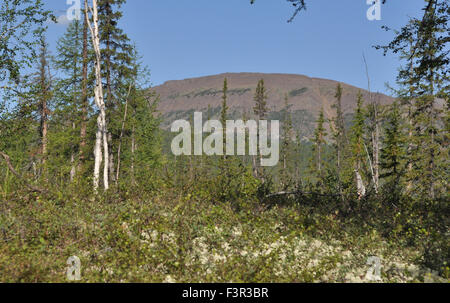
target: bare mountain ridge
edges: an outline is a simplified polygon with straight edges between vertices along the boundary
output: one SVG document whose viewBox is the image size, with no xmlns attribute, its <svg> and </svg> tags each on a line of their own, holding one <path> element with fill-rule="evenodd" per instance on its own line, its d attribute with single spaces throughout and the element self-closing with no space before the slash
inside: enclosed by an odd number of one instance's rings
<svg viewBox="0 0 450 303">
<path fill-rule="evenodd" d="M 280 113 L 285 105 L 284 96 L 288 93 L 290 109 L 292 113 L 295 126 L 300 129 L 303 136 L 310 136 L 319 112 L 323 107 L 326 118 L 332 118 L 336 111 L 331 107 L 335 102 L 335 92 L 338 81 L 308 77 L 303 75 L 287 74 L 241 73 L 226 73 L 217 75 L 181 80 L 169 81 L 153 89 L 160 95 L 160 101 L 158 109 L 163 118 L 162 127 L 166 128 L 177 119 L 189 119 L 193 111 L 201 111 L 206 114 L 210 105 L 211 117 L 218 117 L 221 104 L 222 90 L 224 78 L 228 80 L 228 105 L 230 109 L 230 118 L 241 119 L 245 111 L 251 117 L 254 104 L 253 95 L 259 80 L 264 79 L 268 95 L 267 105 L 270 111 L 269 118 L 274 119 L 281 119 Z M 356 106 L 356 100 L 358 91 L 362 92 L 367 103 L 369 99 L 368 91 L 341 82 L 343 89 L 342 103 L 344 114 L 351 114 Z M 393 102 L 394 98 L 381 94 L 376 93 L 371 96 L 381 104 L 388 104 Z"/>
</svg>

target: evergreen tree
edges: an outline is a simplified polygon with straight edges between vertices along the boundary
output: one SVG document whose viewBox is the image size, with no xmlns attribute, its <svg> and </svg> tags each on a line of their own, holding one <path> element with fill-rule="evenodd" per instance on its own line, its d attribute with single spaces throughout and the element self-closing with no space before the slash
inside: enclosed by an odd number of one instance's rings
<svg viewBox="0 0 450 303">
<path fill-rule="evenodd" d="M 342 107 L 342 98 L 343 90 L 341 84 L 339 83 L 336 89 L 336 95 L 335 93 L 336 102 L 333 106 L 336 110 L 336 116 L 332 121 L 333 137 L 335 145 L 336 157 L 336 162 L 337 170 L 336 170 L 338 190 L 341 196 L 341 199 L 343 199 L 342 193 L 343 193 L 344 166 L 343 164 L 346 154 L 346 148 L 345 148 L 348 144 Z"/>
<path fill-rule="evenodd" d="M 268 111 L 267 104 L 267 91 L 264 85 L 264 80 L 262 79 L 258 82 L 254 97 L 255 105 L 253 108 L 253 111 L 257 118 L 257 123 L 259 128 L 259 121 L 264 120 L 266 116 Z M 257 153 L 259 160 L 258 162 L 254 156 L 253 159 L 253 165 L 254 173 L 255 177 L 263 178 L 263 170 L 260 163 L 261 163 L 262 156 L 260 153 L 260 148 L 258 144 Z M 257 142 L 259 143 L 259 131 L 258 134 L 258 138 Z"/>
<path fill-rule="evenodd" d="M 223 87 L 223 92 L 221 109 L 220 116 L 220 121 L 222 125 L 223 129 L 223 159 L 226 159 L 226 125 L 228 108 L 227 103 L 227 99 L 228 85 L 226 77 L 224 80 Z"/>
<path fill-rule="evenodd" d="M 314 133 L 314 137 L 312 141 L 313 143 L 313 149 L 312 166 L 313 170 L 319 179 L 322 177 L 323 163 L 323 147 L 326 143 L 325 139 L 327 135 L 324 124 L 325 124 L 325 120 L 323 108 L 322 108 L 319 114 L 319 118 L 316 122 L 317 126 Z"/>
<path fill-rule="evenodd" d="M 126 0 L 98 0 L 99 15 L 100 40 L 102 47 L 102 68 L 106 82 L 106 103 L 108 107 L 114 107 L 118 105 L 113 102 L 117 102 L 115 92 L 122 83 L 123 78 L 127 76 L 127 74 L 132 73 L 132 68 L 133 48 L 127 35 L 118 27 L 118 23 L 122 16 L 121 6 L 125 4 Z"/>
<path fill-rule="evenodd" d="M 117 151 L 117 142 L 120 132 L 120 126 L 121 115 L 118 111 L 127 89 L 126 85 L 123 85 L 126 79 L 133 70 L 132 64 L 133 52 L 133 48 L 127 35 L 119 28 L 118 23 L 122 16 L 121 6 L 127 1 L 123 0 L 98 0 L 99 20 L 100 40 L 102 51 L 102 78 L 106 80 L 105 87 L 105 104 L 108 109 L 107 114 L 107 122 L 109 131 L 107 135 L 110 147 L 109 164 L 109 172 L 111 180 L 115 180 L 114 155 Z"/>
<path fill-rule="evenodd" d="M 37 56 L 36 50 L 41 44 L 42 35 L 46 29 L 45 23 L 50 18 L 55 22 L 55 18 L 51 13 L 51 11 L 44 9 L 44 4 L 42 1 L 28 0 L 3 0 L 0 4 L 0 82 L 5 81 L 10 81 L 19 82 L 21 69 L 25 66 L 29 65 Z"/>
<path fill-rule="evenodd" d="M 27 97 L 30 97 L 32 101 L 31 105 L 31 112 L 35 114 L 38 118 L 39 125 L 38 128 L 38 132 L 37 149 L 38 161 L 41 166 L 38 170 L 38 175 L 46 175 L 47 171 L 46 171 L 48 155 L 48 149 L 49 119 L 51 103 L 53 95 L 52 80 L 52 76 L 50 73 L 50 64 L 51 58 L 49 53 L 47 44 L 44 37 L 41 37 L 40 41 L 40 45 L 36 67 L 37 71 L 30 75 L 32 84 Z"/>
<path fill-rule="evenodd" d="M 364 136 L 365 116 L 363 110 L 363 104 L 364 100 L 361 92 L 359 90 L 357 100 L 357 106 L 354 117 L 351 135 L 351 141 L 352 157 L 356 183 L 358 194 L 360 198 L 365 195 L 365 188 L 364 181 L 362 178 L 362 165 L 364 161 L 364 155 L 365 151 L 364 144 Z"/>
<path fill-rule="evenodd" d="M 130 120 L 131 130 L 129 141 L 131 144 L 127 150 L 129 156 L 129 161 L 126 166 L 130 167 L 129 174 L 131 178 L 132 184 L 136 182 L 139 185 L 145 186 L 148 181 L 159 177 L 153 172 L 161 165 L 161 136 L 159 128 L 160 120 L 156 115 L 159 99 L 154 92 L 147 93 L 144 88 L 140 87 L 133 91 L 131 106 L 133 114 Z"/>
<path fill-rule="evenodd" d="M 27 78 L 22 78 L 21 74 L 23 67 L 30 66 L 38 58 L 37 50 L 42 44 L 42 38 L 46 28 L 46 23 L 50 18 L 54 21 L 56 20 L 49 10 L 46 10 L 42 1 L 28 0 L 19 1 L 13 0 L 4 0 L 0 2 L 0 81 L 4 90 L 4 95 L 2 99 L 12 101 L 11 105 L 13 113 L 6 115 L 6 111 L 9 111 L 10 105 L 2 104 L 3 112 L 7 117 L 8 124 L 4 123 L 2 128 L 5 133 L 13 131 L 15 142 L 10 142 L 17 146 L 21 141 L 25 144 L 21 150 L 24 151 L 29 150 L 29 144 L 25 143 L 25 137 L 29 139 L 29 128 L 34 126 L 34 122 L 31 115 L 34 109 L 32 103 L 33 96 L 24 93 L 23 86 L 29 86 L 26 82 Z M 38 127 L 43 131 L 45 126 L 48 113 L 45 108 L 41 108 L 41 118 L 44 124 Z M 25 160 L 25 152 L 13 155 L 15 161 Z M 0 154 L 7 163 L 10 158 L 7 153 L 0 150 Z M 2 134 L 2 144 L 0 144 L 0 149 L 6 148 L 8 144 Z M 41 91 L 42 100 L 47 99 L 46 94 Z M 39 153 L 43 151 L 41 146 Z M 12 166 L 8 166 L 10 170 Z M 17 102 L 16 106 L 13 105 Z"/>
<path fill-rule="evenodd" d="M 115 176 L 116 183 L 121 184 L 144 185 L 146 180 L 155 178 L 154 170 L 162 164 L 161 153 L 162 153 L 161 142 L 162 137 L 159 129 L 160 119 L 156 114 L 159 98 L 153 90 L 148 88 L 150 84 L 148 68 L 142 62 L 135 47 L 132 52 L 131 71 L 124 80 L 128 87 L 119 108 L 117 110 L 117 116 L 121 117 L 120 130 L 117 141 L 117 162 Z"/>
<path fill-rule="evenodd" d="M 83 27 L 81 22 L 76 19 L 68 25 L 66 32 L 57 42 L 57 54 L 55 62 L 56 66 L 62 74 L 56 86 L 56 90 L 58 95 L 54 116 L 55 127 L 60 130 L 52 135 L 54 144 L 63 146 L 69 150 L 70 156 L 70 179 L 72 182 L 79 167 L 78 159 L 81 152 L 81 138 L 79 135 L 81 131 L 81 124 L 86 122 L 82 121 L 86 119 L 84 111 L 88 110 L 85 106 L 83 92 L 84 79 L 83 74 L 83 66 L 84 62 L 83 53 Z M 67 163 L 59 163 L 59 168 L 68 167 Z M 66 126 L 61 128 L 61 124 Z"/>
<path fill-rule="evenodd" d="M 253 109 L 254 113 L 257 117 L 258 121 L 263 120 L 266 116 L 268 111 L 267 104 L 267 91 L 264 85 L 264 80 L 262 79 L 258 82 L 254 97 L 255 105 Z"/>
<path fill-rule="evenodd" d="M 388 183 L 394 183 L 397 187 L 400 183 L 400 180 L 403 174 L 403 166 L 405 158 L 405 141 L 402 129 L 402 122 L 400 108 L 398 102 L 394 102 L 389 112 L 388 112 L 385 130 L 385 137 L 383 147 L 381 150 L 381 167 L 383 171 L 380 178 L 388 180 Z"/>
<path fill-rule="evenodd" d="M 338 170 L 340 169 L 344 147 L 347 142 L 347 138 L 346 134 L 344 118 L 342 107 L 342 96 L 343 90 L 341 84 L 339 83 L 336 89 L 336 95 L 335 93 L 336 102 L 333 106 L 336 110 L 336 116 L 334 120 L 333 120 L 335 128 L 334 133 L 335 143 L 336 141 L 337 160 Z"/>
<path fill-rule="evenodd" d="M 40 126 L 39 130 L 41 142 L 41 149 L 42 163 L 45 167 L 46 158 L 47 156 L 48 134 L 48 117 L 50 112 L 49 109 L 49 101 L 52 97 L 51 87 L 52 85 L 48 59 L 48 46 L 43 37 L 41 40 L 41 45 L 39 57 L 39 89 L 39 102 L 40 122 Z"/>
<path fill-rule="evenodd" d="M 367 128 L 370 138 L 370 143 L 367 152 L 371 151 L 371 156 L 369 155 L 369 159 L 371 167 L 371 172 L 373 184 L 375 192 L 378 192 L 379 182 L 379 161 L 380 139 L 380 117 L 382 114 L 380 105 L 375 101 L 371 100 L 371 103 L 367 105 L 366 117 L 368 118 Z"/>
<path fill-rule="evenodd" d="M 415 56 L 413 54 L 413 43 L 414 37 L 410 36 L 409 39 L 409 45 L 408 49 L 399 50 L 401 53 L 400 59 L 406 60 L 406 65 L 400 67 L 398 76 L 397 77 L 397 84 L 401 88 L 394 90 L 400 101 L 399 108 L 401 112 L 405 111 L 407 123 L 406 127 L 408 140 L 406 155 L 407 166 L 405 174 L 408 181 L 406 187 L 406 191 L 409 192 L 412 190 L 412 185 L 413 163 L 412 159 L 413 155 L 414 142 L 413 138 L 414 130 L 414 125 L 413 116 L 415 99 L 418 97 L 414 83 L 413 67 L 414 69 L 413 61 Z M 400 105 L 407 108 L 403 111 Z M 411 22 L 410 24 L 407 26 L 411 26 Z"/>
<path fill-rule="evenodd" d="M 435 197 L 438 188 L 442 188 L 448 178 L 444 170 L 438 168 L 443 166 L 446 156 L 442 157 L 443 145 L 442 134 L 439 130 L 439 118 L 447 116 L 441 114 L 439 109 L 436 105 L 436 97 L 448 95 L 449 85 L 448 65 L 450 62 L 448 44 L 448 37 L 450 9 L 448 2 L 443 0 L 427 0 L 422 19 L 412 18 L 409 23 L 400 30 L 393 41 L 388 46 L 380 46 L 385 52 L 404 53 L 411 49 L 409 66 L 408 70 L 402 69 L 398 77 L 410 86 L 410 90 L 415 96 L 412 112 L 412 124 L 413 130 L 411 139 L 410 154 L 411 171 L 409 175 L 410 181 L 416 193 L 423 197 Z"/>
<path fill-rule="evenodd" d="M 281 153 L 282 163 L 281 176 L 280 178 L 282 183 L 283 191 L 291 182 L 291 168 L 288 164 L 288 162 L 291 157 L 292 142 L 293 128 L 292 116 L 291 115 L 289 101 L 287 93 L 285 96 L 285 102 L 283 112 L 282 138 Z"/>
</svg>

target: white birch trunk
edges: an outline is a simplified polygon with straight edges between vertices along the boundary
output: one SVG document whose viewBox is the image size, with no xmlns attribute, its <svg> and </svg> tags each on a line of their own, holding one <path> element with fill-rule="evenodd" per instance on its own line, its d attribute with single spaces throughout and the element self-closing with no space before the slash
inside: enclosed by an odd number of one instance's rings
<svg viewBox="0 0 450 303">
<path fill-rule="evenodd" d="M 360 174 L 358 170 L 355 170 L 355 171 L 357 186 L 358 199 L 360 200 L 364 195 L 365 197 L 366 191 L 366 187 L 365 189 L 364 183 Z"/>
<path fill-rule="evenodd" d="M 94 165 L 94 190 L 97 191 L 99 184 L 100 171 L 102 159 L 102 152 L 101 147 L 102 143 L 101 124 L 101 119 L 100 114 L 97 118 L 97 125 L 98 125 L 96 133 L 96 139 L 94 149 L 94 156 L 95 160 Z"/>
<path fill-rule="evenodd" d="M 88 24 L 90 30 L 95 53 L 95 66 L 96 84 L 94 94 L 95 92 L 95 102 L 100 111 L 97 121 L 96 142 L 94 152 L 95 159 L 94 170 L 94 190 L 98 190 L 100 170 L 102 158 L 101 144 L 103 144 L 104 170 L 103 175 L 104 187 L 105 191 L 109 189 L 108 171 L 109 165 L 109 161 L 108 140 L 107 136 L 106 113 L 103 93 L 101 69 L 101 56 L 98 21 L 98 9 L 97 0 L 92 0 L 92 8 L 89 7 L 93 18 L 93 27 L 89 21 Z M 85 9 L 87 15 L 88 5 L 87 0 L 85 0 Z"/>
</svg>

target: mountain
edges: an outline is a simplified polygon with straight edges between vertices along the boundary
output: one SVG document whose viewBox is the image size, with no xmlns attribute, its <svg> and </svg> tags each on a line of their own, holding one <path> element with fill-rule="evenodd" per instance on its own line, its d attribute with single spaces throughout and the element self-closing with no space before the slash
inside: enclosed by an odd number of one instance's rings
<svg viewBox="0 0 450 303">
<path fill-rule="evenodd" d="M 310 137 L 315 127 L 315 122 L 321 109 L 323 108 L 327 119 L 334 117 L 335 111 L 332 107 L 335 102 L 335 92 L 338 81 L 316 78 L 311 78 L 303 75 L 287 74 L 238 73 L 227 73 L 216 75 L 182 80 L 170 81 L 153 88 L 160 96 L 159 111 L 162 116 L 162 128 L 170 128 L 171 123 L 178 119 L 191 119 L 194 111 L 203 111 L 205 121 L 208 115 L 208 106 L 210 107 L 209 114 L 212 118 L 218 118 L 220 110 L 223 82 L 226 77 L 228 81 L 228 102 L 230 119 L 242 119 L 245 112 L 252 118 L 254 104 L 253 97 L 258 81 L 264 79 L 268 94 L 267 104 L 270 110 L 268 119 L 277 119 L 282 120 L 282 110 L 285 104 L 284 97 L 288 93 L 288 101 L 292 115 L 295 128 L 299 131 L 302 138 Z M 342 106 L 347 121 L 351 121 L 351 116 L 356 106 L 357 92 L 361 91 L 367 103 L 369 99 L 368 91 L 341 82 L 343 89 Z M 382 94 L 374 93 L 372 98 L 382 104 L 388 104 L 393 102 L 394 98 Z"/>
</svg>

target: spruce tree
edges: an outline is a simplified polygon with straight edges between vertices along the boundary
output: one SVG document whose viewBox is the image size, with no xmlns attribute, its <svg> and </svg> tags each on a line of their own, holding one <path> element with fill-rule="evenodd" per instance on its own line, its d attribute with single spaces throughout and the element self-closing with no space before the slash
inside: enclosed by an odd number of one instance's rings
<svg viewBox="0 0 450 303">
<path fill-rule="evenodd" d="M 65 34 L 57 42 L 57 51 L 55 63 L 60 72 L 60 78 L 57 82 L 58 103 L 56 104 L 54 121 L 68 126 L 65 128 L 61 128 L 59 134 L 55 134 L 54 138 L 58 143 L 66 142 L 62 145 L 70 149 L 70 180 L 74 179 L 76 173 L 80 168 L 79 158 L 85 145 L 81 147 L 81 141 L 84 138 L 79 135 L 86 122 L 88 109 L 84 99 L 89 97 L 85 93 L 83 71 L 84 59 L 83 48 L 84 30 L 81 22 L 75 19 L 68 26 Z M 67 164 L 62 166 L 67 168 Z M 88 84 L 86 82 L 86 91 Z"/>
<path fill-rule="evenodd" d="M 113 102 L 117 102 L 115 92 L 122 83 L 123 78 L 132 72 L 133 47 L 128 37 L 118 25 L 118 23 L 122 16 L 121 9 L 126 0 L 98 0 L 99 12 L 100 41 L 102 45 L 102 68 L 106 82 L 106 103 L 108 107 L 113 107 L 118 105 Z"/>
<path fill-rule="evenodd" d="M 102 51 L 102 75 L 106 82 L 104 83 L 105 89 L 105 104 L 108 109 L 106 117 L 109 131 L 107 136 L 110 147 L 109 164 L 108 162 L 110 179 L 115 180 L 114 154 L 117 152 L 117 142 L 120 132 L 120 126 L 121 115 L 118 111 L 127 89 L 126 85 L 123 85 L 127 77 L 133 70 L 132 64 L 133 48 L 128 37 L 118 25 L 118 23 L 122 16 L 121 7 L 127 1 L 123 0 L 98 0 L 99 20 L 100 40 Z"/>
<path fill-rule="evenodd" d="M 355 113 L 351 130 L 351 145 L 353 168 L 354 168 L 356 184 L 358 195 L 360 198 L 365 195 L 366 190 L 362 176 L 362 165 L 364 161 L 365 148 L 364 145 L 364 136 L 365 116 L 363 110 L 363 104 L 364 100 L 361 92 L 359 90 L 357 98 L 357 107 Z"/>
<path fill-rule="evenodd" d="M 254 113 L 257 117 L 258 120 L 263 120 L 266 116 L 268 111 L 267 104 L 267 91 L 264 84 L 264 80 L 262 79 L 258 82 L 254 97 L 255 105 L 253 108 Z"/>
<path fill-rule="evenodd" d="M 282 164 L 281 173 L 281 180 L 283 187 L 285 187 L 289 185 L 291 178 L 291 168 L 288 162 L 291 157 L 292 145 L 293 125 L 288 96 L 289 95 L 285 94 L 285 102 L 283 110 L 282 140 L 281 151 Z M 282 188 L 284 190 L 287 188 Z"/>
<path fill-rule="evenodd" d="M 345 126 L 344 116 L 342 108 L 342 98 L 343 90 L 341 84 L 339 83 L 336 89 L 336 95 L 335 93 L 336 102 L 333 106 L 336 110 L 336 116 L 334 120 L 333 120 L 335 128 L 334 135 L 335 141 L 336 143 L 337 159 L 338 171 L 340 168 L 344 149 L 347 142 L 347 138 Z"/>
<path fill-rule="evenodd" d="M 382 171 L 381 178 L 384 179 L 391 184 L 399 185 L 404 171 L 405 149 L 405 140 L 402 128 L 402 121 L 400 107 L 398 102 L 394 102 L 387 114 L 386 125 L 384 129 L 385 133 L 385 137 L 381 151 L 381 165 Z"/>
<path fill-rule="evenodd" d="M 313 143 L 313 155 L 311 163 L 313 171 L 319 179 L 324 175 L 322 175 L 323 165 L 323 148 L 326 143 L 325 139 L 327 135 L 325 127 L 325 120 L 323 107 L 319 114 L 318 120 L 316 122 L 317 126 L 314 132 L 314 136 L 312 141 Z"/>
<path fill-rule="evenodd" d="M 227 78 L 224 79 L 224 80 L 222 93 L 223 92 L 221 108 L 220 117 L 220 121 L 222 125 L 223 129 L 223 159 L 226 159 L 226 125 L 228 110 L 227 101 L 228 85 Z"/>
<path fill-rule="evenodd" d="M 348 143 L 345 126 L 344 116 L 342 108 L 342 97 L 343 91 L 342 87 L 340 83 L 338 83 L 335 96 L 336 102 L 333 106 L 336 110 L 336 115 L 332 122 L 333 136 L 336 154 L 336 162 L 337 170 L 336 170 L 338 190 L 341 196 L 341 199 L 343 199 L 342 192 L 343 194 L 343 169 L 344 165 L 343 164 L 346 154 L 346 147 Z"/>
<path fill-rule="evenodd" d="M 40 47 L 38 57 L 38 61 L 36 65 L 37 72 L 32 75 L 32 82 L 33 84 L 30 92 L 34 102 L 33 108 L 34 108 L 39 121 L 38 134 L 38 145 L 39 163 L 41 164 L 40 173 L 46 174 L 46 164 L 48 157 L 48 148 L 49 118 L 52 98 L 53 98 L 53 86 L 52 76 L 50 73 L 50 69 L 51 57 L 48 50 L 48 45 L 44 37 L 41 37 L 40 42 Z"/>
<path fill-rule="evenodd" d="M 255 105 L 253 108 L 253 111 L 257 118 L 257 123 L 259 128 L 259 121 L 264 120 L 266 116 L 268 111 L 267 104 L 267 91 L 264 84 L 264 80 L 262 79 L 258 82 L 254 97 Z M 259 139 L 259 131 L 258 134 L 258 139 L 257 156 L 259 160 L 257 162 L 255 157 L 253 157 L 254 173 L 255 177 L 263 178 L 263 170 L 260 163 L 261 163 L 262 155 L 260 154 Z"/>
<path fill-rule="evenodd" d="M 388 46 L 377 46 L 386 52 L 404 53 L 410 50 L 408 71 L 400 70 L 399 78 L 405 81 L 415 96 L 412 111 L 412 125 L 413 129 L 410 148 L 410 156 L 411 170 L 408 176 L 416 194 L 421 197 L 435 198 L 438 188 L 444 189 L 448 174 L 445 169 L 440 169 L 444 164 L 446 155 L 442 153 L 445 149 L 442 133 L 439 129 L 440 120 L 447 115 L 441 114 L 436 102 L 437 98 L 448 96 L 449 86 L 448 66 L 450 62 L 448 46 L 448 38 L 446 34 L 450 30 L 448 24 L 450 13 L 450 8 L 448 2 L 444 0 L 428 0 L 423 10 L 424 12 L 422 19 L 414 18 L 398 32 L 394 40 Z"/>
</svg>

